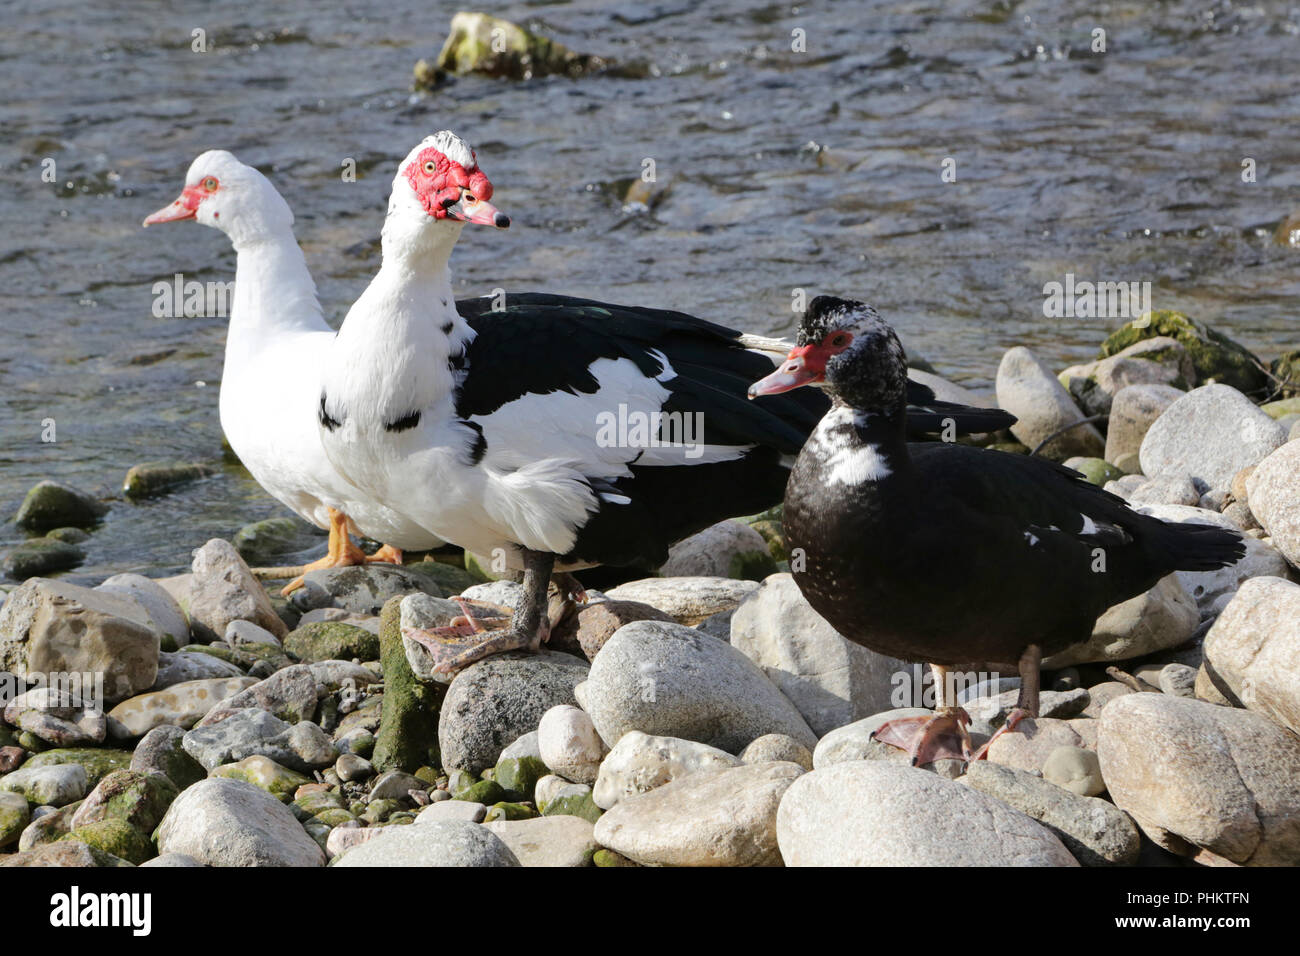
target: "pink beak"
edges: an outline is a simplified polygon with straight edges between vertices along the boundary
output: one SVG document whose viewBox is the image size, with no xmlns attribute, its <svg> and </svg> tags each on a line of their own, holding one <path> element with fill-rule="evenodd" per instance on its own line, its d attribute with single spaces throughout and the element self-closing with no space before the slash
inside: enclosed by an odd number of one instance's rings
<svg viewBox="0 0 1300 956">
<path fill-rule="evenodd" d="M 198 204 L 209 194 L 197 186 L 186 186 L 180 196 L 170 204 L 146 217 L 143 222 L 144 227 L 157 224 L 196 218 Z"/>
<path fill-rule="evenodd" d="M 794 348 L 789 354 L 786 361 L 772 373 L 751 385 L 748 391 L 748 397 L 752 399 L 760 396 L 778 394 L 806 385 L 821 381 L 825 371 L 826 356 L 818 352 L 815 346 L 809 345 Z"/>
<path fill-rule="evenodd" d="M 468 201 L 462 189 L 462 198 L 456 202 L 446 207 L 446 212 L 449 217 L 468 223 L 487 225 L 502 229 L 510 227 L 510 218 L 486 200 L 480 200 Z"/>
</svg>

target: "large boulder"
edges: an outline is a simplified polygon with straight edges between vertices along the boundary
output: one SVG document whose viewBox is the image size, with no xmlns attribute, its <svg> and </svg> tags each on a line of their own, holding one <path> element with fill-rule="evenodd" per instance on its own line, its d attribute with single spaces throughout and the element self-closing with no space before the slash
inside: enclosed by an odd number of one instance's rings
<svg viewBox="0 0 1300 956">
<path fill-rule="evenodd" d="M 322 850 L 306 832 L 290 810 L 273 795 L 251 784 L 231 779 L 211 778 L 188 787 L 170 806 L 157 832 L 157 841 L 160 854 L 179 853 L 211 866 L 321 866 L 326 862 Z"/>
<path fill-rule="evenodd" d="M 149 689 L 156 679 L 161 635 L 150 625 L 136 602 L 120 595 L 53 580 L 33 578 L 11 592 L 0 611 L 0 671 L 8 671 L 20 677 L 64 673 L 103 675 L 104 704 L 109 705 Z"/>
<path fill-rule="evenodd" d="M 1207 634 L 1204 646 L 1205 664 L 1245 707 L 1300 735 L 1300 586 L 1279 577 L 1258 577 L 1245 582 Z"/>
<path fill-rule="evenodd" d="M 1102 714 L 1097 748 L 1106 785 L 1115 804 L 1130 814 L 1153 841 L 1176 854 L 1197 855 L 1207 850 L 1209 863 L 1219 858 L 1243 865 L 1300 865 L 1300 792 L 1295 783 L 1300 777 L 1300 739 L 1259 714 L 1171 695 L 1142 693 L 1111 701 Z"/>
<path fill-rule="evenodd" d="M 811 749 L 817 738 L 796 708 L 749 658 L 729 645 L 689 627 L 654 621 L 637 621 L 620 629 L 592 663 L 590 675 L 580 691 L 581 703 L 607 745 L 615 744 L 629 731 L 696 740 L 736 754 L 751 741 L 767 733 L 785 733 Z"/>
<path fill-rule="evenodd" d="M 1300 568 L 1300 441 L 1291 440 L 1267 456 L 1252 472 L 1246 482 L 1250 510 L 1269 534 L 1273 544 L 1293 566 Z"/>
<path fill-rule="evenodd" d="M 15 517 L 15 523 L 20 529 L 33 534 L 40 534 L 62 527 L 92 528 L 108 510 L 108 506 L 89 494 L 61 482 L 46 480 L 40 482 L 28 491 Z"/>
<path fill-rule="evenodd" d="M 1149 477 L 1168 475 L 1187 477 L 1204 482 L 1208 489 L 1226 489 L 1238 471 L 1261 461 L 1288 440 L 1286 431 L 1236 389 L 1223 383 L 1200 386 L 1172 403 L 1151 426 L 1143 439 L 1139 454 L 1142 472 Z"/>
<path fill-rule="evenodd" d="M 818 769 L 795 780 L 782 799 L 777 818 L 777 837 L 786 866 L 1078 866 L 1076 861 L 1056 835 L 1035 820 L 998 799 L 924 771 L 888 761 L 850 761 Z"/>
<path fill-rule="evenodd" d="M 652 736 L 632 730 L 621 738 L 600 764 L 593 790 L 593 802 L 602 809 L 610 809 L 623 799 L 645 793 L 681 777 L 703 770 L 713 770 L 739 766 L 745 761 L 717 748 L 696 742 L 672 737 Z"/>
<path fill-rule="evenodd" d="M 1011 349 L 1004 355 L 997 372 L 996 385 L 999 406 L 1017 417 L 1018 422 L 1010 428 L 1017 439 L 1032 449 L 1066 426 L 1076 425 L 1052 439 L 1040 453 L 1059 462 L 1073 456 L 1099 457 L 1104 451 L 1104 440 L 1096 427 L 1090 424 L 1077 426 L 1085 417 L 1066 390 L 1048 368 L 1027 348 L 1019 346 Z"/>
<path fill-rule="evenodd" d="M 209 642 L 223 638 L 229 623 L 234 620 L 249 620 L 282 639 L 287 633 L 287 627 L 276 612 L 266 592 L 230 542 L 223 539 L 212 539 L 193 553 L 191 588 L 188 607 L 192 628 L 197 635 Z"/>
<path fill-rule="evenodd" d="M 1196 602 L 1188 593 L 1176 575 L 1168 575 L 1149 590 L 1110 608 L 1098 618 L 1090 639 L 1044 658 L 1043 667 L 1055 669 L 1086 662 L 1104 662 L 1126 660 L 1180 645 L 1192 637 L 1200 618 Z"/>
<path fill-rule="evenodd" d="M 704 770 L 683 777 L 645 793 L 623 799 L 597 821 L 594 836 L 601 845 L 643 865 L 688 866 L 778 866 L 782 862 L 777 846 L 776 818 L 781 799 L 793 781 L 805 771 L 798 765 L 784 761 L 722 769 Z"/>
<path fill-rule="evenodd" d="M 190 729 L 219 702 L 258 683 L 255 677 L 234 677 L 194 681 L 176 684 L 164 690 L 151 692 L 130 698 L 114 707 L 108 714 L 111 731 L 118 737 L 141 737 L 156 727 L 172 725 Z"/>
<path fill-rule="evenodd" d="M 908 671 L 909 664 L 848 641 L 809 605 L 789 573 L 766 577 L 758 591 L 749 596 L 736 611 L 731 620 L 731 644 L 755 662 L 797 708 L 818 737 L 850 722 L 889 708 L 896 675 Z"/>
<path fill-rule="evenodd" d="M 174 650 L 189 643 L 190 637 L 188 620 L 179 604 L 169 592 L 155 581 L 138 574 L 124 573 L 111 576 L 95 589 L 122 595 L 136 602 L 140 607 L 147 623 L 160 633 L 164 650 Z"/>
</svg>

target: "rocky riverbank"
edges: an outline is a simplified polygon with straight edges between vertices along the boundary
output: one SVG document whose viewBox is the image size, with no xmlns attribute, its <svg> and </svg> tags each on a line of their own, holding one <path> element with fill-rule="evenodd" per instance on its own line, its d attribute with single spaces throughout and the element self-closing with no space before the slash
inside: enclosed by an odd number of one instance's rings
<svg viewBox="0 0 1300 956">
<path fill-rule="evenodd" d="M 1046 661 L 1041 716 L 995 742 L 985 763 L 911 768 L 905 754 L 869 737 L 887 718 L 933 704 L 924 670 L 843 641 L 803 600 L 788 571 L 779 510 L 715 526 L 678 545 L 660 574 L 593 593 L 582 609 L 553 604 L 553 638 L 542 654 L 507 653 L 472 665 L 448 682 L 401 629 L 445 623 L 460 612 L 454 594 L 489 608 L 510 605 L 516 584 L 484 580 L 487 563 L 472 555 L 314 572 L 288 602 L 249 571 L 317 541 L 291 520 L 264 522 L 196 549 L 190 573 L 157 580 L 121 573 L 92 588 L 42 576 L 15 583 L 0 612 L 0 866 L 448 865 L 533 866 L 914 864 L 1103 866 L 1300 864 L 1300 391 L 1294 351 L 1268 366 L 1213 331 L 1171 312 L 1112 335 L 1094 362 L 1055 374 L 1023 347 L 1008 351 L 997 376 L 997 402 L 1020 417 L 1012 433 L 983 439 L 1013 454 L 1038 448 L 1162 519 L 1224 525 L 1246 535 L 1247 555 L 1230 569 L 1175 575 L 1103 615 L 1089 642 Z M 3 559 L 14 578 L 76 565 L 72 556 L 40 564 L 96 527 L 104 504 L 67 486 L 45 482 L 30 494 L 17 519 L 34 536 Z M 977 745 L 999 728 L 1015 701 L 1015 677 L 977 673 L 961 692 Z M 200 475 L 159 465 L 136 484 L 154 495 Z M 981 399 L 930 376 L 942 398 Z M 38 675 L 78 675 L 78 681 L 36 686 Z"/>
</svg>

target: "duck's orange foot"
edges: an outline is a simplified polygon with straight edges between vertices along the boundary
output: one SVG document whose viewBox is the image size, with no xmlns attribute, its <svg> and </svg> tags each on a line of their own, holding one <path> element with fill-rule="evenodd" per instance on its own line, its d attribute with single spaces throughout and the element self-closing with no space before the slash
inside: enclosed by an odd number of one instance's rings
<svg viewBox="0 0 1300 956">
<path fill-rule="evenodd" d="M 971 742 L 966 726 L 971 719 L 965 710 L 959 707 L 938 709 L 931 715 L 897 718 L 882 725 L 872 734 L 872 738 L 908 752 L 913 767 L 943 759 L 971 760 Z"/>
</svg>

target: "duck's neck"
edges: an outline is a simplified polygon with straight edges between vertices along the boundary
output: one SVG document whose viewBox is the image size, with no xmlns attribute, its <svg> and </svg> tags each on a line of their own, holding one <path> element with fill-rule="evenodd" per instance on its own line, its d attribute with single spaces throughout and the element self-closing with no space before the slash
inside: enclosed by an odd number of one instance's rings
<svg viewBox="0 0 1300 956">
<path fill-rule="evenodd" d="M 235 243 L 237 258 L 235 286 L 226 351 L 227 363 L 243 361 L 264 347 L 269 339 L 288 334 L 330 330 L 321 313 L 314 282 L 290 227 L 260 237 L 241 239 Z"/>
<path fill-rule="evenodd" d="M 854 408 L 838 398 L 834 398 L 830 409 L 819 424 L 810 441 L 820 459 L 828 469 L 827 480 L 850 486 L 872 484 L 910 472 L 912 465 L 906 441 L 904 405 L 892 411 L 880 409 L 863 410 Z"/>
</svg>

